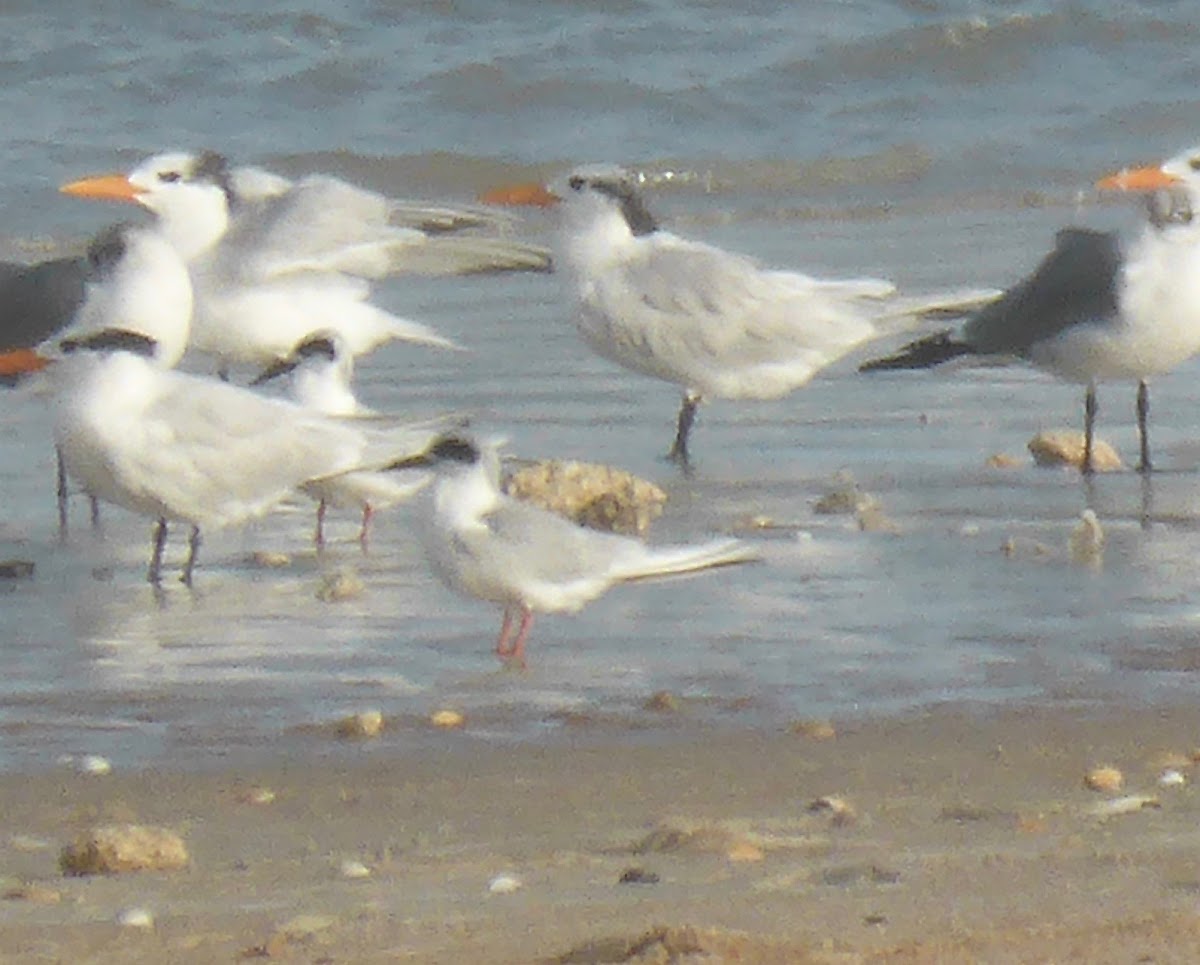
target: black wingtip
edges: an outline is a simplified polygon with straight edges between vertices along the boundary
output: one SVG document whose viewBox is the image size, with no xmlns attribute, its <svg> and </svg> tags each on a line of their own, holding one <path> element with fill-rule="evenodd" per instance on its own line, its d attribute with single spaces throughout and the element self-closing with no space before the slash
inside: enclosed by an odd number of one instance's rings
<svg viewBox="0 0 1200 965">
<path fill-rule="evenodd" d="M 966 343 L 955 341 L 951 333 L 946 331 L 914 341 L 906 346 L 894 355 L 865 362 L 859 366 L 859 372 L 929 368 L 965 354 L 974 354 L 974 350 Z"/>
</svg>

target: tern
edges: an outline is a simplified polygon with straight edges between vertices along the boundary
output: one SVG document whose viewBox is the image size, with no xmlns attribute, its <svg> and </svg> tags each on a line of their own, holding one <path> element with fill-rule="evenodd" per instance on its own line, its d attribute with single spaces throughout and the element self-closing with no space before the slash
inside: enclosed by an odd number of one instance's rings
<svg viewBox="0 0 1200 965">
<path fill-rule="evenodd" d="M 897 297 L 894 284 L 875 278 L 823 280 L 793 271 L 764 269 L 750 258 L 679 236 L 662 228 L 645 204 L 633 173 L 612 165 L 589 165 L 577 168 L 550 186 L 550 197 L 561 203 L 561 223 L 555 265 L 564 270 L 579 332 L 590 347 L 603 357 L 635 371 L 679 385 L 684 393 L 669 459 L 688 465 L 688 441 L 699 403 L 706 398 L 766 400 L 780 398 L 809 382 L 818 372 L 877 334 L 885 318 L 899 319 L 960 304 L 960 296 L 908 302 Z M 548 197 L 519 193 L 519 203 L 544 203 Z M 972 293 L 967 304 L 978 305 L 979 293 Z"/>
<path fill-rule="evenodd" d="M 720 539 L 693 546 L 650 547 L 633 538 L 583 528 L 558 515 L 510 497 L 500 490 L 500 465 L 498 451 L 463 434 L 445 434 L 411 464 L 432 465 L 439 476 L 430 490 L 432 504 L 420 530 L 431 568 L 451 588 L 460 593 L 504 606 L 504 617 L 494 652 L 502 659 L 525 667 L 525 647 L 535 613 L 576 612 L 617 584 L 692 573 L 758 559 L 752 550 L 737 539 Z M 513 637 L 516 615 L 521 617 Z"/>
<path fill-rule="evenodd" d="M 389 418 L 358 402 L 352 387 L 354 360 L 335 332 L 318 332 L 301 343 L 289 357 L 264 370 L 251 384 L 257 385 L 282 376 L 288 377 L 291 398 L 299 404 L 323 414 L 361 420 L 366 424 L 386 424 Z M 430 481 L 429 473 L 361 471 L 348 473 L 307 483 L 301 488 L 318 502 L 315 537 L 318 550 L 325 546 L 324 523 L 328 507 L 357 508 L 362 512 L 359 541 L 363 551 L 367 550 L 370 524 L 376 511 L 390 507 L 411 497 Z"/>
<path fill-rule="evenodd" d="M 410 262 L 420 271 L 441 259 L 452 265 L 457 248 L 477 253 L 480 247 L 522 251 L 530 247 L 503 239 L 437 234 L 389 224 L 393 204 L 381 196 L 328 176 L 314 176 L 293 182 L 256 169 L 234 169 L 220 153 L 173 152 L 152 156 L 127 174 L 90 177 L 63 186 L 62 192 L 79 197 L 137 203 L 156 215 L 160 228 L 190 266 L 197 301 L 191 341 L 196 349 L 215 356 L 224 372 L 230 363 L 241 362 L 263 367 L 284 356 L 313 331 L 334 328 L 356 356 L 395 338 L 443 348 L 456 347 L 425 325 L 398 317 L 370 303 L 371 282 Z M 495 253 L 488 267 L 510 267 Z"/>
<path fill-rule="evenodd" d="M 1097 181 L 1097 189 L 1146 192 L 1149 217 L 1140 235 L 1126 245 L 1113 233 L 1074 228 L 1059 231 L 1054 248 L 1031 274 L 968 320 L 958 332 L 949 330 L 914 341 L 894 355 L 864 363 L 862 371 L 927 368 L 960 356 L 1010 356 L 1020 358 L 1062 379 L 1085 385 L 1085 440 L 1082 472 L 1093 473 L 1094 422 L 1098 411 L 1097 384 L 1103 381 L 1137 381 L 1136 415 L 1139 437 L 1139 472 L 1150 473 L 1152 466 L 1148 429 L 1150 376 L 1167 373 L 1200 351 L 1200 219 L 1200 145 L 1157 165 L 1120 172 Z"/>
</svg>

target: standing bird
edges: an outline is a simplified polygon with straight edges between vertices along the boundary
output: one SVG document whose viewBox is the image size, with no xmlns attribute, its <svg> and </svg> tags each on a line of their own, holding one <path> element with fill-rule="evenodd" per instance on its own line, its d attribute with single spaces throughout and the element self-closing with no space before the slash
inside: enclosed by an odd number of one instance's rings
<svg viewBox="0 0 1200 965">
<path fill-rule="evenodd" d="M 352 389 L 354 359 L 334 332 L 318 332 L 301 343 L 289 357 L 264 370 L 251 384 L 258 385 L 282 376 L 289 378 L 290 397 L 297 403 L 313 411 L 380 426 L 397 422 L 359 403 Z M 367 552 L 370 524 L 376 511 L 390 507 L 411 497 L 431 480 L 429 474 L 416 472 L 402 473 L 394 471 L 357 471 L 304 483 L 303 491 L 318 501 L 314 541 L 318 549 L 325 548 L 324 523 L 328 506 L 361 509 L 362 517 L 359 539 L 363 552 Z"/>
<path fill-rule="evenodd" d="M 426 248 L 449 248 L 453 238 L 387 224 L 388 200 L 333 178 L 317 176 L 294 183 L 262 171 L 232 168 L 224 157 L 213 152 L 181 153 L 154 155 L 129 173 L 88 178 L 63 186 L 63 192 L 80 197 L 138 203 L 155 214 L 162 232 L 189 265 L 196 298 L 192 346 L 217 358 L 222 371 L 238 361 L 263 367 L 286 355 L 309 334 L 320 329 L 335 329 L 357 356 L 395 338 L 448 349 L 456 346 L 424 325 L 398 317 L 370 303 L 370 280 L 392 272 Z M 477 239 L 511 246 L 505 239 Z"/>
<path fill-rule="evenodd" d="M 1170 371 L 1200 351 L 1200 222 L 1192 219 L 1200 207 L 1200 146 L 1156 166 L 1121 172 L 1097 181 L 1098 189 L 1147 192 L 1148 222 L 1138 237 L 1125 247 L 1115 234 L 1075 228 L 1059 231 L 1055 247 L 1030 275 L 972 317 L 958 332 L 946 331 L 909 343 L 898 354 L 864 363 L 862 371 L 927 368 L 960 356 L 1015 355 L 1065 380 L 1086 385 L 1083 473 L 1094 473 L 1093 452 L 1098 382 L 1135 379 L 1138 383 L 1136 411 L 1140 447 L 1139 472 L 1150 473 L 1152 466 L 1148 430 L 1149 400 L 1148 377 Z"/>
<path fill-rule="evenodd" d="M 0 261 L 0 384 L 16 384 L 24 374 L 41 370 L 47 362 L 35 352 L 35 346 L 69 324 L 84 300 L 87 270 L 87 258 L 70 256 L 28 265 Z"/>
<path fill-rule="evenodd" d="M 432 510 L 424 521 L 422 536 L 431 567 L 448 586 L 463 594 L 503 605 L 504 616 L 495 651 L 500 658 L 525 666 L 525 647 L 535 612 L 575 612 L 619 583 L 685 574 L 756 559 L 747 545 L 730 538 L 698 545 L 652 548 L 628 537 L 586 529 L 552 513 L 503 494 L 499 486 L 500 466 L 497 450 L 453 433 L 442 437 L 412 463 L 434 465 L 439 475 L 432 489 Z M 514 618 L 519 612 L 521 620 L 513 638 Z"/>
<path fill-rule="evenodd" d="M 818 372 L 879 332 L 880 321 L 947 307 L 941 299 L 903 304 L 891 282 L 877 279 L 820 280 L 797 272 L 763 269 L 749 258 L 663 230 L 645 205 L 631 172 L 611 165 L 590 165 L 578 168 L 551 187 L 551 198 L 561 202 L 561 223 L 556 265 L 565 272 L 578 328 L 585 341 L 600 355 L 628 368 L 681 386 L 684 394 L 669 458 L 686 466 L 689 459 L 688 441 L 699 403 L 706 398 L 779 399 L 807 383 Z M 519 203 L 546 203 L 546 194 L 519 192 Z"/>
</svg>

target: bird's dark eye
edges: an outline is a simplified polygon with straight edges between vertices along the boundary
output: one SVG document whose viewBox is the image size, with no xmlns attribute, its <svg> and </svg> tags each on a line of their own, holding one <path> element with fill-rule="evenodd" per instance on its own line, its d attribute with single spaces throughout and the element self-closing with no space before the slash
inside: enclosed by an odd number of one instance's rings
<svg viewBox="0 0 1200 965">
<path fill-rule="evenodd" d="M 172 183 L 180 181 L 182 179 L 182 175 L 176 171 L 169 171 L 167 172 L 163 172 L 158 175 L 158 179 L 162 182 L 167 183 Z"/>
<path fill-rule="evenodd" d="M 1189 166 L 1192 170 L 1196 171 L 1200 171 L 1200 156 L 1196 156 L 1189 159 Z"/>
<path fill-rule="evenodd" d="M 569 178 L 568 185 L 573 191 L 580 191 L 585 186 L 586 180 L 582 177 L 577 175 Z"/>
</svg>

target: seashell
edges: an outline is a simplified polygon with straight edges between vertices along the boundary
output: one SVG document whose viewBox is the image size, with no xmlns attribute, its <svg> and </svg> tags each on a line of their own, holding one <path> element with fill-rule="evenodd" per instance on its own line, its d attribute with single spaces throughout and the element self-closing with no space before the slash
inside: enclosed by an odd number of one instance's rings
<svg viewBox="0 0 1200 965">
<path fill-rule="evenodd" d="M 1188 782 L 1185 776 L 1180 770 L 1173 768 L 1167 768 L 1159 775 L 1157 784 L 1162 787 L 1177 787 L 1185 785 Z"/>
<path fill-rule="evenodd" d="M 116 922 L 119 926 L 130 928 L 151 929 L 155 926 L 152 914 L 145 908 L 134 907 L 122 910 L 116 917 Z"/>
<path fill-rule="evenodd" d="M 1094 511 L 1086 508 L 1081 515 L 1080 521 L 1072 532 L 1068 542 L 1068 550 L 1070 558 L 1074 563 L 1095 567 L 1102 566 L 1105 537 L 1103 530 Z"/>
<path fill-rule="evenodd" d="M 489 883 L 488 888 L 489 892 L 493 894 L 510 894 L 519 890 L 522 886 L 522 881 L 515 875 L 508 873 L 501 873 L 493 878 Z"/>
<path fill-rule="evenodd" d="M 815 799 L 808 807 L 809 813 L 829 813 L 831 825 L 839 827 L 853 824 L 857 818 L 857 813 L 853 806 L 845 799 L 836 795 L 827 795 Z"/>
<path fill-rule="evenodd" d="M 1132 794 L 1105 800 L 1089 807 L 1086 812 L 1091 817 L 1106 818 L 1136 813 L 1148 808 L 1161 808 L 1161 804 L 1157 798 L 1149 795 L 1139 794 Z"/>
<path fill-rule="evenodd" d="M 103 756 L 97 755 L 85 755 L 76 762 L 77 773 L 96 776 L 109 774 L 112 770 L 111 762 Z"/>
<path fill-rule="evenodd" d="M 357 599 L 363 596 L 365 592 L 365 586 L 354 570 L 348 567 L 341 567 L 323 576 L 316 595 L 319 600 L 326 603 L 341 602 Z"/>
<path fill-rule="evenodd" d="M 1121 789 L 1124 781 L 1122 772 L 1115 767 L 1106 765 L 1092 768 L 1085 774 L 1084 783 L 1089 790 L 1112 793 Z"/>
<path fill-rule="evenodd" d="M 268 550 L 258 550 L 250 554 L 248 561 L 254 567 L 266 569 L 276 569 L 288 567 L 291 563 L 291 557 L 286 553 Z"/>
<path fill-rule="evenodd" d="M 276 795 L 274 791 L 265 787 L 252 787 L 239 794 L 237 799 L 242 803 L 259 806 L 273 803 L 276 799 Z"/>
<path fill-rule="evenodd" d="M 339 866 L 339 872 L 342 877 L 348 879 L 363 879 L 371 876 L 371 870 L 363 863 L 354 859 L 346 859 L 341 862 Z"/>
</svg>

